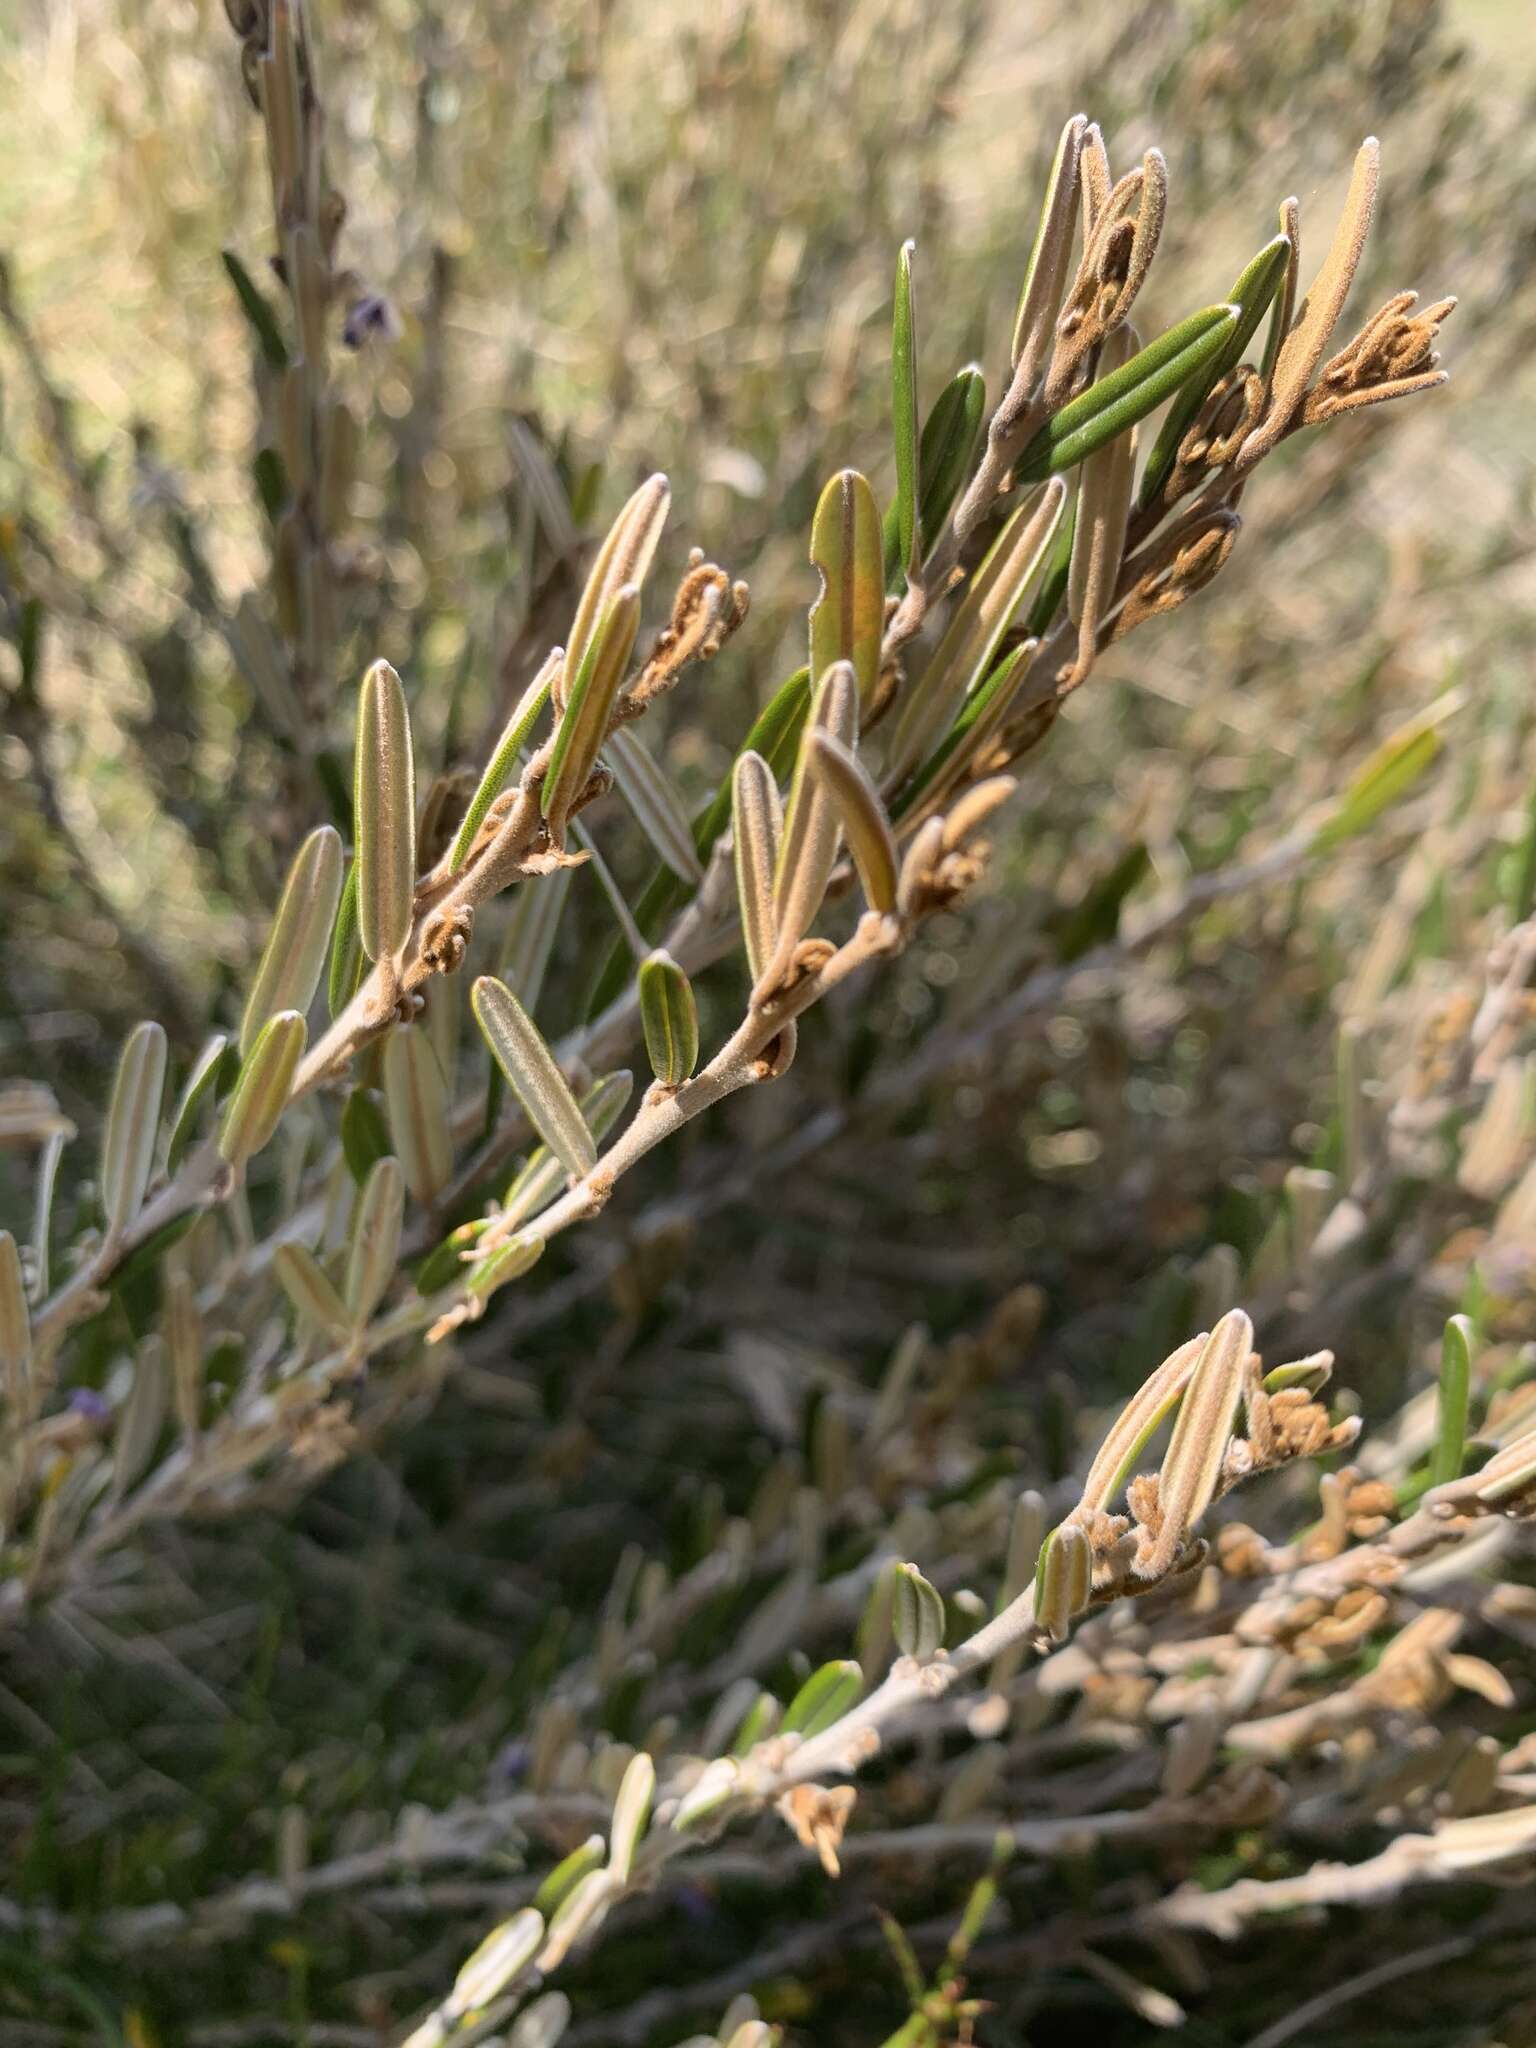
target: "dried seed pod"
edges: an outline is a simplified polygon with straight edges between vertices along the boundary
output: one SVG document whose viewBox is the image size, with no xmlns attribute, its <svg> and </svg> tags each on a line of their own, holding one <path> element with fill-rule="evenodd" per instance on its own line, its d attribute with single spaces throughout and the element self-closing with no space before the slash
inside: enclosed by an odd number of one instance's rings
<svg viewBox="0 0 1536 2048">
<path fill-rule="evenodd" d="M 399 1160 L 388 1154 L 375 1162 L 359 1194 L 352 1228 L 344 1286 L 345 1308 L 353 1329 L 361 1329 L 374 1313 L 396 1271 L 402 1227 L 406 1176 Z"/>
<path fill-rule="evenodd" d="M 853 670 L 860 706 L 869 709 L 879 677 L 884 616 L 884 585 L 880 518 L 872 490 L 862 474 L 850 469 L 835 475 L 821 493 L 812 526 L 810 560 L 822 578 L 821 594 L 810 610 L 810 667 L 813 690 L 833 664 L 847 662 Z"/>
<path fill-rule="evenodd" d="M 697 1009 L 692 988 L 681 968 L 663 949 L 651 953 L 641 964 L 638 977 L 641 1022 L 648 1055 L 657 1083 L 674 1090 L 692 1075 L 699 1056 L 699 1031 Z"/>
<path fill-rule="evenodd" d="M 402 951 L 411 930 L 415 876 L 415 822 L 414 763 L 408 712 L 399 676 L 387 662 L 375 661 L 367 671 L 360 689 L 355 752 L 354 820 L 358 923 L 362 947 L 370 960 L 392 960 Z"/>
<path fill-rule="evenodd" d="M 297 1240 L 281 1242 L 274 1250 L 272 1261 L 273 1272 L 285 1294 L 303 1320 L 319 1333 L 340 1343 L 350 1334 L 352 1323 L 345 1301 L 310 1249 Z"/>
<path fill-rule="evenodd" d="M 593 634 L 579 670 L 570 678 L 565 706 L 554 739 L 541 794 L 542 808 L 552 842 L 562 846 L 566 825 L 599 759 L 638 631 L 641 601 L 637 584 L 627 584 L 620 588 Z"/>
<path fill-rule="evenodd" d="M 343 859 L 341 837 L 328 824 L 309 833 L 292 863 L 242 1018 L 239 1044 L 242 1056 L 248 1054 L 264 1024 L 280 1009 L 307 1014 L 324 964 L 343 887 Z"/>
<path fill-rule="evenodd" d="M 946 1625 L 945 1605 L 942 1597 L 916 1566 L 903 1562 L 896 1567 L 892 1615 L 893 1633 L 902 1654 L 922 1664 L 930 1663 L 943 1644 Z"/>
<path fill-rule="evenodd" d="M 742 929 L 749 968 L 754 984 L 761 976 L 771 955 L 774 937 L 773 883 L 782 833 L 782 810 L 776 783 L 766 761 L 750 749 L 737 758 L 732 779 L 733 852 Z"/>
<path fill-rule="evenodd" d="M 167 1063 L 167 1039 L 162 1025 L 148 1020 L 134 1027 L 125 1041 L 118 1064 L 102 1142 L 99 1181 L 104 1225 L 108 1241 L 118 1240 L 141 1208 L 152 1170 Z"/>
<path fill-rule="evenodd" d="M 382 1078 L 389 1130 L 412 1197 L 423 1206 L 430 1206 L 450 1179 L 453 1165 L 449 1098 L 437 1056 L 427 1032 L 419 1026 L 401 1024 L 392 1028 L 385 1039 L 382 1056 Z"/>
<path fill-rule="evenodd" d="M 628 1882 L 633 1862 L 634 1853 L 648 1821 L 656 1782 L 655 1765 L 649 1754 L 638 1753 L 630 1760 L 615 1799 L 609 1845 L 608 1870 L 621 1885 Z"/>
<path fill-rule="evenodd" d="M 219 1156 L 237 1171 L 264 1148 L 272 1136 L 288 1100 L 293 1078 L 303 1053 L 307 1036 L 304 1018 L 295 1011 L 282 1011 L 267 1021 L 244 1062 L 218 1133 Z"/>
<path fill-rule="evenodd" d="M 474 983 L 471 1001 L 476 1019 L 493 1054 L 536 1131 L 574 1179 L 582 1178 L 597 1162 L 591 1131 L 548 1045 L 510 989 L 492 977 L 482 976 Z"/>
<path fill-rule="evenodd" d="M 563 712 L 601 624 L 621 591 L 630 586 L 638 593 L 648 573 L 670 508 L 670 485 L 665 475 L 657 472 L 638 488 L 617 517 L 598 553 L 580 599 L 567 644 L 567 659 L 554 688 L 555 709 Z"/>
<path fill-rule="evenodd" d="M 1363 254 L 1373 217 L 1379 174 L 1380 145 L 1375 137 L 1368 137 L 1357 154 L 1341 217 L 1324 263 L 1278 348 L 1265 415 L 1244 444 L 1238 460 L 1246 468 L 1271 450 L 1291 423 L 1336 326 Z"/>
</svg>

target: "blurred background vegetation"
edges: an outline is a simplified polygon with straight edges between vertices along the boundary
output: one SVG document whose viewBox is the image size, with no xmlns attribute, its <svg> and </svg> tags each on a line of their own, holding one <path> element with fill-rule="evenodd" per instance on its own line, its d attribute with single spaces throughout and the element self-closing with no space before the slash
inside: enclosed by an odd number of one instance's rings
<svg viewBox="0 0 1536 2048">
<path fill-rule="evenodd" d="M 990 0 L 735 0 L 650 7 L 633 0 L 332 0 L 318 8 L 331 174 L 349 203 L 342 255 L 396 316 L 336 369 L 363 429 L 334 679 L 337 734 L 370 656 L 401 668 L 423 754 L 465 766 L 519 684 L 506 658 L 530 620 L 569 608 L 581 530 L 657 467 L 673 477 L 672 570 L 696 541 L 753 587 L 753 624 L 667 712 L 667 765 L 690 797 L 711 789 L 753 710 L 801 656 L 809 515 L 824 477 L 851 462 L 888 488 L 888 318 L 893 251 L 916 236 L 927 374 L 976 358 L 996 375 L 1053 139 L 1079 105 L 1102 123 L 1118 166 L 1155 141 L 1169 157 L 1173 204 L 1146 315 L 1152 329 L 1218 294 L 1297 189 L 1310 271 L 1361 135 L 1383 135 L 1386 175 L 1361 303 L 1408 284 L 1459 294 L 1448 394 L 1292 443 L 1244 504 L 1245 535 L 1211 595 L 1112 654 L 1036 756 L 984 898 L 939 921 L 874 994 L 819 1015 L 789 1085 L 695 1128 L 551 1268 L 532 1303 L 476 1332 L 450 1385 L 311 1495 L 264 1518 L 156 1537 L 91 1627 L 53 1617 L 0 1646 L 0 1845 L 21 1900 L 71 1916 L 207 1897 L 273 1865 L 284 1811 L 302 1809 L 314 1862 L 370 1852 L 425 1812 L 511 1779 L 530 1700 L 579 1638 L 628 1546 L 679 1543 L 713 1487 L 745 1499 L 788 1422 L 752 1403 L 752 1345 L 789 1339 L 816 1375 L 871 1376 L 913 1322 L 948 1341 L 1012 1316 L 980 1448 L 1049 1441 L 1063 1404 L 1128 1384 L 1183 1332 L 1212 1245 L 1253 1252 L 1291 1167 L 1340 1164 L 1337 1055 L 1361 1039 L 1365 1102 L 1398 1100 L 1427 1008 L 1476 983 L 1489 915 L 1517 891 L 1533 759 L 1536 46 L 1515 0 L 1155 0 L 1013 9 Z M 0 686 L 0 1071 L 45 1082 L 81 1130 L 95 1129 L 122 1030 L 155 1014 L 186 1053 L 211 1009 L 236 1010 L 287 860 L 322 796 L 237 654 L 242 597 L 265 587 L 272 538 L 254 480 L 251 340 L 219 251 L 263 275 L 271 199 L 234 46 L 217 0 L 17 0 L 0 21 Z M 195 1943 L 0 1945 L 0 2040 L 367 2043 L 439 1987 L 494 1901 L 495 1878 L 356 1891 L 211 1927 Z M 1477 1207 L 1441 1161 L 1394 1182 L 1394 1211 L 1356 1285 L 1293 1316 L 1376 1410 L 1399 1400 L 1448 1301 L 1436 1268 Z M 1070 962 L 1192 883 L 1270 848 L 1413 712 L 1451 700 L 1440 764 L 1409 802 L 1302 877 L 1221 899 L 1172 943 L 1071 978 Z M 651 1985 L 659 1943 L 701 1984 L 772 1945 L 760 1893 L 678 1898 L 601 1952 L 586 1990 L 616 2009 Z M 1494 1991 L 1469 1968 L 1318 2041 L 1536 2040 L 1536 1968 L 1528 1954 Z M 1003 2039 L 1143 2041 L 1150 2027 L 1099 1981 L 1039 1963 L 977 1975 Z M 1236 2048 L 1285 2007 L 1309 1943 L 1293 1930 L 1206 1959 L 1186 2038 Z M 874 2040 L 859 2000 L 887 1966 L 853 1948 L 771 1968 L 763 2007 L 808 2043 Z M 574 991 L 613 933 L 586 877 L 560 940 Z M 942 1914 L 964 1893 L 910 1870 L 903 1912 Z M 785 1918 L 830 1911 L 826 1880 L 798 1870 Z M 649 856 L 610 828 L 604 851 L 636 883 Z M 1092 1863 L 1065 1860 L 1043 1882 L 1090 1889 Z M 1371 1955 L 1346 1922 L 1330 1975 Z M 21 657 L 24 601 L 43 622 L 35 667 Z M 1049 996 L 1007 1009 L 1031 974 Z"/>
</svg>

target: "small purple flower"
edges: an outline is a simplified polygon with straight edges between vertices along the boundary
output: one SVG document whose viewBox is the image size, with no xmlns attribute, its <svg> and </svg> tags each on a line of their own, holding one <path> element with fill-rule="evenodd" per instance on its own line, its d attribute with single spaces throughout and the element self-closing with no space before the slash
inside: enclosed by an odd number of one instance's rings
<svg viewBox="0 0 1536 2048">
<path fill-rule="evenodd" d="M 72 1392 L 68 1404 L 71 1411 L 93 1421 L 103 1422 L 110 1418 L 111 1411 L 110 1404 L 98 1391 L 87 1388 L 78 1388 Z"/>
<path fill-rule="evenodd" d="M 359 350 L 372 339 L 390 342 L 398 338 L 401 330 L 399 317 L 392 303 L 381 293 L 365 293 L 354 300 L 348 309 L 343 326 L 343 340 L 348 349 Z"/>
<path fill-rule="evenodd" d="M 531 1758 L 531 1746 L 526 1740 L 515 1740 L 505 1745 L 498 1756 L 494 1767 L 497 1776 L 509 1781 L 519 1780 L 526 1774 Z"/>
</svg>

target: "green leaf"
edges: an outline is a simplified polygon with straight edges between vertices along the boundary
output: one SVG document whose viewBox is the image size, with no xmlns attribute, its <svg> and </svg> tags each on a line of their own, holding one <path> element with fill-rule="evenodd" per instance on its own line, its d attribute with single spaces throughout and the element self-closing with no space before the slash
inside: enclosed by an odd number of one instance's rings
<svg viewBox="0 0 1536 2048">
<path fill-rule="evenodd" d="M 505 787 L 547 699 L 561 660 L 557 653 L 548 657 L 516 706 L 486 766 L 454 840 L 448 862 L 449 873 L 459 872 L 493 803 Z"/>
<path fill-rule="evenodd" d="M 696 1003 L 688 977 L 666 951 L 654 951 L 641 964 L 638 977 L 641 1022 L 648 1056 L 657 1082 L 664 1088 L 676 1089 L 693 1074 L 699 1053 L 699 1029 Z"/>
<path fill-rule="evenodd" d="M 1293 250 L 1289 237 L 1281 233 L 1264 246 L 1237 277 L 1228 300 L 1239 309 L 1239 318 L 1225 346 L 1178 392 L 1165 417 L 1145 467 L 1137 503 L 1144 509 L 1159 499 L 1176 463 L 1178 448 L 1216 383 L 1239 363 L 1264 314 L 1280 288 Z"/>
<path fill-rule="evenodd" d="M 362 946 L 370 960 L 392 959 L 404 946 L 411 928 L 415 879 L 414 851 L 416 830 L 413 751 L 409 718 L 400 678 L 390 664 L 381 660 L 371 663 L 360 688 L 356 728 L 354 816 L 358 925 Z"/>
<path fill-rule="evenodd" d="M 902 1563 L 896 1566 L 892 1614 L 893 1633 L 902 1654 L 924 1664 L 930 1662 L 944 1642 L 946 1614 L 944 1599 L 914 1564 Z"/>
<path fill-rule="evenodd" d="M 968 696 L 952 728 L 936 750 L 919 766 L 890 810 L 896 822 L 907 816 L 963 749 L 973 743 L 980 747 L 982 730 L 998 728 L 1033 659 L 1038 642 L 1034 638 L 1005 654 Z"/>
<path fill-rule="evenodd" d="M 832 478 L 821 493 L 812 526 L 810 559 L 822 576 L 822 591 L 810 612 L 810 667 L 814 684 L 839 660 L 852 664 L 861 706 L 870 705 L 879 676 L 885 600 L 879 515 L 872 490 L 864 476 L 848 468 Z"/>
<path fill-rule="evenodd" d="M 244 1061 L 218 1132 L 219 1155 L 232 1167 L 239 1170 L 270 1141 L 289 1099 L 293 1078 L 303 1054 L 307 1037 L 304 1018 L 295 1010 L 280 1011 L 266 1021 Z"/>
<path fill-rule="evenodd" d="M 362 1186 L 376 1162 L 391 1152 L 388 1127 L 376 1097 L 366 1088 L 353 1089 L 342 1112 L 339 1131 L 344 1157 L 350 1174 L 357 1185 Z"/>
<path fill-rule="evenodd" d="M 263 507 L 269 518 L 275 521 L 285 509 L 288 495 L 287 480 L 282 458 L 274 448 L 266 447 L 258 451 L 253 461 L 253 475 Z"/>
<path fill-rule="evenodd" d="M 101 1205 L 108 1238 L 115 1239 L 130 1225 L 141 1206 L 152 1170 L 167 1063 L 167 1037 L 159 1022 L 147 1021 L 136 1025 L 125 1040 L 119 1059 L 101 1146 L 99 1181 Z"/>
<path fill-rule="evenodd" d="M 1332 814 L 1323 825 L 1314 844 L 1318 851 L 1328 849 L 1368 828 L 1383 812 L 1411 790 L 1437 759 L 1443 744 L 1439 728 L 1464 700 L 1454 691 L 1399 729 L 1372 753 L 1351 781 Z"/>
<path fill-rule="evenodd" d="M 307 1014 L 324 963 L 343 888 L 341 840 L 334 828 L 323 824 L 309 834 L 293 859 L 242 1017 L 240 1044 L 241 1055 L 248 1054 L 263 1025 L 277 1011 L 291 1009 Z"/>
<path fill-rule="evenodd" d="M 1029 493 L 1010 517 L 970 581 L 963 600 L 921 676 L 910 689 L 890 745 L 888 771 L 893 778 L 902 777 L 933 750 L 967 696 L 994 664 L 1003 636 L 1012 625 L 1030 583 L 1042 567 L 1062 514 L 1066 486 L 1054 478 L 1042 491 Z"/>
<path fill-rule="evenodd" d="M 271 371 L 282 372 L 288 367 L 288 352 L 270 302 L 257 286 L 240 258 L 232 250 L 226 249 L 222 252 L 222 261 L 233 285 L 262 357 Z"/>
<path fill-rule="evenodd" d="M 920 483 L 916 348 L 912 268 L 915 243 L 908 239 L 899 252 L 896 271 L 892 336 L 892 416 L 896 480 L 896 516 L 899 563 L 905 567 L 909 580 L 917 571 L 918 506 Z"/>
<path fill-rule="evenodd" d="M 855 1704 L 864 1685 L 859 1664 L 852 1660 L 834 1660 L 823 1665 L 806 1680 L 788 1705 L 781 1728 L 781 1734 L 797 1733 L 807 1739 L 832 1726 Z"/>
<path fill-rule="evenodd" d="M 565 706 L 555 737 L 540 796 L 552 841 L 560 846 L 569 815 L 587 782 L 601 750 L 638 630 L 641 603 L 638 585 L 622 585 L 590 639 L 581 668 L 567 686 Z"/>
<path fill-rule="evenodd" d="M 918 527 L 920 558 L 926 558 L 936 544 L 970 469 L 985 414 L 986 392 L 984 375 L 975 364 L 962 368 L 941 393 L 924 424 L 920 440 L 917 467 L 920 484 Z M 901 548 L 897 508 L 894 502 L 887 513 L 883 533 L 884 567 L 888 587 L 897 581 L 907 558 Z"/>
<path fill-rule="evenodd" d="M 596 1150 L 589 1128 L 559 1066 L 542 1035 L 509 989 L 493 977 L 481 976 L 473 985 L 470 1004 L 486 1041 L 536 1131 L 574 1179 L 579 1179 L 596 1165 Z"/>
<path fill-rule="evenodd" d="M 809 705 L 809 666 L 797 669 L 775 693 L 751 727 L 735 758 L 752 751 L 762 755 L 778 779 L 788 772 L 795 758 Z M 688 899 L 692 889 L 663 866 L 655 872 L 634 907 L 634 921 L 648 941 L 657 938 L 666 917 Z M 621 938 L 614 943 L 596 979 L 586 1006 L 587 1022 L 600 1014 L 626 989 L 633 962 L 627 943 Z M 732 814 L 732 776 L 728 774 L 695 819 L 692 829 L 701 864 L 706 861 Z"/>
<path fill-rule="evenodd" d="M 364 961 L 358 924 L 358 867 L 354 859 L 349 865 L 343 885 L 332 935 L 327 978 L 327 1006 L 333 1021 L 351 1000 L 361 981 Z"/>
<path fill-rule="evenodd" d="M 188 1075 L 173 1115 L 167 1153 L 167 1171 L 175 1172 L 194 1134 L 199 1110 L 210 1095 L 216 1100 L 238 1072 L 239 1054 L 224 1034 L 215 1034 L 204 1046 Z"/>
<path fill-rule="evenodd" d="M 1447 1484 L 1461 1476 L 1465 1453 L 1470 1397 L 1473 1326 L 1470 1317 L 1460 1314 L 1450 1317 L 1444 1328 L 1438 1394 L 1438 1430 L 1430 1464 L 1429 1483 L 1432 1487 Z"/>
<path fill-rule="evenodd" d="M 1014 470 L 1016 483 L 1027 484 L 1075 467 L 1152 411 L 1221 352 L 1238 324 L 1239 309 L 1222 303 L 1194 313 L 1142 349 L 1118 370 L 1103 378 L 1061 409 L 1029 442 Z"/>
<path fill-rule="evenodd" d="M 1026 618 L 1025 629 L 1028 637 L 1044 639 L 1067 592 L 1078 511 L 1078 497 L 1073 495 L 1057 528 L 1051 551 L 1045 566 L 1041 582 Z"/>
</svg>

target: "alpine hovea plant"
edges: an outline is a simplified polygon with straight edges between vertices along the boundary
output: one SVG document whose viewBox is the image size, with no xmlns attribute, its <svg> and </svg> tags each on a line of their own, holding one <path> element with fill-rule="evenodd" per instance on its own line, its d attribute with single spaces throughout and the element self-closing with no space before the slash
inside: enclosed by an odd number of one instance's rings
<svg viewBox="0 0 1536 2048">
<path fill-rule="evenodd" d="M 359 555 L 348 515 L 364 429 L 330 374 L 335 344 L 389 347 L 396 316 L 346 263 L 346 208 L 330 173 L 314 30 L 298 0 L 229 0 L 246 83 L 265 137 L 274 230 L 263 261 L 225 258 L 250 329 L 261 428 L 255 474 L 270 524 L 270 598 L 248 594 L 219 625 L 283 751 L 293 853 L 257 969 L 199 1047 L 172 1016 L 129 1033 L 91 1157 L 40 1086 L 0 1097 L 7 1139 L 34 1160 L 32 1214 L 0 1239 L 2 1617 L 8 1630 L 111 1579 L 148 1525 L 230 1515 L 329 1469 L 449 1370 L 469 1327 L 544 1281 L 549 1247 L 611 1204 L 643 1204 L 647 1156 L 731 1095 L 794 1086 L 798 1041 L 977 885 L 997 838 L 1017 831 L 1018 772 L 1108 650 L 1207 592 L 1238 545 L 1264 547 L 1262 465 L 1295 435 L 1443 382 L 1435 342 L 1453 302 L 1400 292 L 1339 338 L 1376 202 L 1379 147 L 1367 140 L 1316 268 L 1303 263 L 1297 201 L 1234 278 L 1164 329 L 1140 324 L 1171 197 L 1156 149 L 1116 176 L 1100 129 L 1078 114 L 1064 126 L 1022 272 L 1008 360 L 951 369 L 923 353 L 918 251 L 894 254 L 888 496 L 852 467 L 829 476 L 809 527 L 805 661 L 770 690 L 708 801 L 685 802 L 647 738 L 655 706 L 753 633 L 747 584 L 697 545 L 670 593 L 652 572 L 669 523 L 691 530 L 689 478 L 641 480 L 596 547 L 568 617 L 542 642 L 538 609 L 505 671 L 517 688 L 467 779 L 413 739 L 414 678 L 377 659 L 341 689 Z M 909 1846 L 980 1847 L 987 1866 L 934 1975 L 890 1927 L 908 2017 L 890 2043 L 966 2041 L 983 2013 L 964 1978 L 1010 1854 L 1101 1833 L 1258 1823 L 1273 1807 L 1272 1765 L 1398 1701 L 1428 1708 L 1446 1685 L 1501 1694 L 1496 1673 L 1454 1647 L 1465 1611 L 1426 1594 L 1536 1505 L 1536 1441 L 1522 1408 L 1469 1472 L 1473 1325 L 1448 1325 L 1436 1423 L 1359 1465 L 1340 1464 L 1360 1419 L 1327 1403 L 1329 1351 L 1265 1368 L 1237 1287 L 1259 1293 L 1347 1231 L 1343 1202 L 1297 1179 L 1283 1233 L 1246 1272 L 1208 1274 L 1206 1329 L 1173 1347 L 1086 1456 L 1028 1486 L 913 1511 L 900 1503 L 913 1440 L 954 1430 L 930 1349 L 904 1346 L 866 1411 L 818 1413 L 808 1486 L 787 1474 L 749 1518 L 721 1519 L 691 1570 L 614 1587 L 588 1665 L 571 1667 L 533 1725 L 527 1825 L 563 1798 L 583 1829 L 412 2024 L 410 2045 L 555 2042 L 573 2015 L 560 1972 L 603 1941 L 608 1917 L 688 1857 L 707 1870 L 737 1825 L 771 1810 L 831 1873 L 894 1846 L 856 1823 L 856 1773 L 932 1730 L 980 1745 Z M 1112 1914 L 1103 1941 L 1232 1929 L 1279 1907 L 1372 1899 L 1530 1853 L 1536 1809 L 1500 1792 L 1501 1756 L 1424 1833 L 1403 1833 L 1369 1862 L 1140 1900 Z M 1106 1647 L 1172 1730 L 1151 1804 L 1013 1825 L 990 1762 L 1013 1715 L 1042 1716 Z M 1413 787 L 1440 744 L 1435 718 L 1408 725 L 1283 846 L 1276 873 L 1338 845 Z M 694 1615 L 771 1564 L 779 1592 L 743 1625 L 758 1649 L 668 1685 L 665 1661 Z M 1324 1457 L 1321 1516 L 1288 1541 L 1207 1516 L 1236 1486 Z M 573 875 L 595 873 L 616 930 L 558 1003 L 551 975 Z M 46 654 L 47 607 L 13 578 L 4 593 L 24 707 Z M 55 1190 L 79 1159 L 95 1220 L 67 1245 L 52 1243 Z M 1083 1967 L 1153 2020 L 1169 2007 L 1082 1936 Z M 614 822 L 647 846 L 651 880 L 622 888 L 595 837 Z M 751 1999 L 733 1998 L 712 2041 L 749 2048 L 776 2036 Z M 617 1734 L 601 1717 L 620 1678 L 657 1696 Z M 801 1630 L 844 1636 L 844 1654 L 811 1666 Z M 763 1662 L 799 1658 L 792 1689 L 762 1684 Z M 311 1879 L 288 1837 L 292 1897 Z"/>
</svg>

